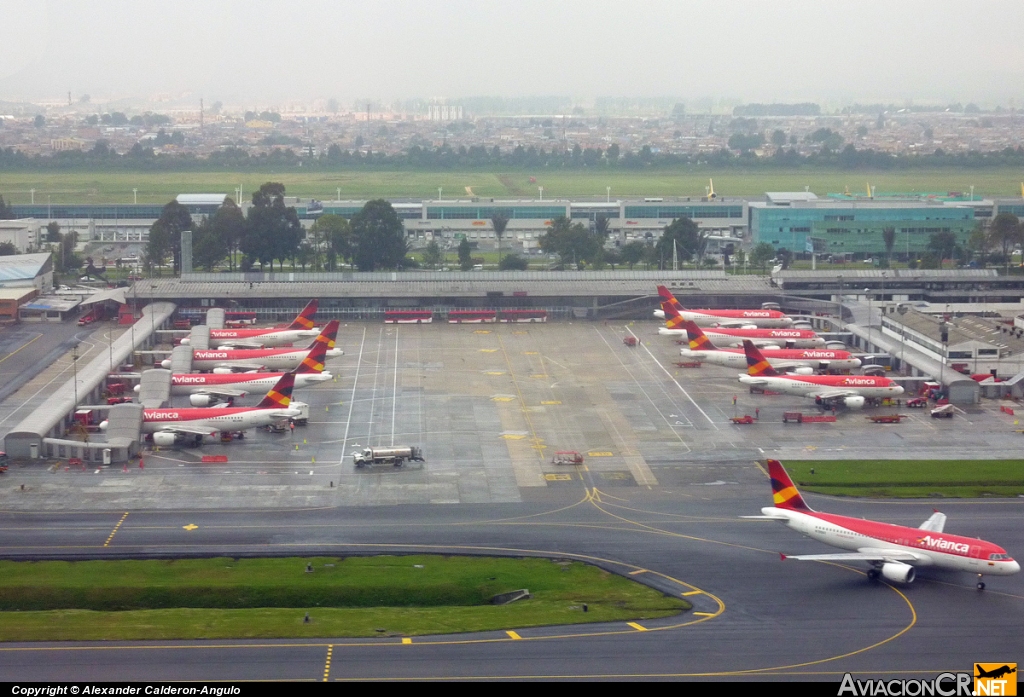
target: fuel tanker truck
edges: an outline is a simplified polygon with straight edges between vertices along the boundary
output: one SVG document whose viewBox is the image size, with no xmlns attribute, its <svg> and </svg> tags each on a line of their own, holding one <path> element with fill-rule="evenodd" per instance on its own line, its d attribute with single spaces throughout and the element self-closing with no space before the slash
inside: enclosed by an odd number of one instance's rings
<svg viewBox="0 0 1024 697">
<path fill-rule="evenodd" d="M 393 446 L 387 447 L 365 448 L 352 454 L 353 461 L 356 467 L 360 468 L 368 465 L 383 464 L 390 464 L 396 467 L 400 467 L 406 461 L 424 462 L 421 448 L 413 446 Z"/>
</svg>

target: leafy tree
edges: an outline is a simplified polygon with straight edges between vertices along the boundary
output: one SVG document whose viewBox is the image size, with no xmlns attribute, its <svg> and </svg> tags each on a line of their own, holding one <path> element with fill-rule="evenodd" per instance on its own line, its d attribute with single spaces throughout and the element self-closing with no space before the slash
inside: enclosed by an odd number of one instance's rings
<svg viewBox="0 0 1024 697">
<path fill-rule="evenodd" d="M 1009 268 L 1010 252 L 1022 239 L 1021 227 L 1018 217 L 1008 212 L 1002 212 L 993 218 L 989 230 L 989 240 L 990 246 L 1001 248 L 1007 274 Z"/>
<path fill-rule="evenodd" d="M 728 139 L 728 147 L 734 150 L 745 151 L 756 149 L 764 144 L 764 138 L 762 134 L 758 133 L 753 134 L 735 133 Z"/>
<path fill-rule="evenodd" d="M 206 218 L 200 223 L 193 232 L 193 262 L 194 266 L 211 271 L 228 256 L 229 248 L 226 240 L 217 232 L 212 218 Z"/>
<path fill-rule="evenodd" d="M 423 261 L 425 265 L 432 269 L 437 268 L 441 263 L 443 256 L 440 246 L 436 240 L 431 240 L 427 245 L 424 251 L 423 257 Z"/>
<path fill-rule="evenodd" d="M 674 250 L 680 260 L 688 261 L 696 257 L 699 261 L 703 256 L 707 242 L 706 236 L 691 218 L 678 218 L 664 228 L 662 235 L 656 244 L 657 258 L 664 264 L 671 265 Z"/>
<path fill-rule="evenodd" d="M 76 231 L 70 230 L 69 232 L 59 235 L 59 242 L 56 249 L 52 250 L 53 264 L 56 273 L 60 274 L 80 268 L 82 265 L 82 259 L 75 252 L 78 236 Z"/>
<path fill-rule="evenodd" d="M 502 258 L 499 264 L 499 270 L 527 270 L 529 264 L 527 259 L 515 254 L 510 254 Z"/>
<path fill-rule="evenodd" d="M 951 232 L 939 232 L 931 235 L 927 247 L 938 259 L 938 268 L 941 268 L 944 259 L 952 257 L 957 244 L 957 239 L 955 234 Z"/>
<path fill-rule="evenodd" d="M 886 265 L 887 267 L 891 266 L 891 262 L 892 254 L 895 243 L 896 228 L 889 226 L 883 228 L 882 234 L 883 242 L 885 246 L 886 254 Z"/>
<path fill-rule="evenodd" d="M 192 217 L 187 208 L 173 199 L 162 209 L 160 217 L 151 225 L 149 241 L 147 245 L 147 255 L 153 264 L 161 264 L 169 255 L 173 260 L 173 271 L 176 275 L 180 272 L 181 240 L 181 231 L 193 229 Z"/>
<path fill-rule="evenodd" d="M 749 260 L 751 265 L 757 267 L 761 267 L 762 273 L 766 272 L 768 263 L 775 255 L 775 251 L 771 244 L 767 242 L 759 242 L 751 251 Z"/>
<path fill-rule="evenodd" d="M 772 144 L 777 147 L 781 147 L 785 145 L 787 141 L 787 137 L 784 131 L 780 129 L 776 129 L 772 134 L 771 139 Z"/>
<path fill-rule="evenodd" d="M 319 258 L 321 254 L 325 257 L 322 265 L 329 270 L 335 271 L 338 257 L 345 261 L 351 261 L 354 250 L 351 227 L 347 218 L 334 214 L 326 214 L 320 216 L 309 229 L 307 236 L 314 250 L 314 256 L 313 264 L 315 270 L 322 266 Z"/>
<path fill-rule="evenodd" d="M 16 246 L 11 242 L 4 241 L 6 242 L 0 242 L 0 256 L 9 256 L 18 254 L 18 250 Z"/>
<path fill-rule="evenodd" d="M 498 243 L 499 268 L 501 268 L 501 244 L 504 233 L 509 222 L 509 217 L 501 212 L 496 212 L 491 218 L 492 225 L 496 235 Z"/>
<path fill-rule="evenodd" d="M 620 253 L 621 263 L 628 264 L 632 271 L 634 265 L 641 262 L 644 258 L 645 246 L 642 242 L 635 240 L 624 245 L 621 249 Z"/>
<path fill-rule="evenodd" d="M 539 240 L 540 248 L 545 252 L 558 254 L 563 264 L 572 264 L 578 268 L 579 264 L 596 260 L 601 251 L 601 243 L 596 234 L 588 230 L 581 223 L 574 223 L 568 218 L 561 216 L 553 220 L 547 231 Z"/>
<path fill-rule="evenodd" d="M 604 245 L 608 238 L 610 233 L 610 225 L 609 218 L 604 214 L 597 214 L 594 219 L 594 232 L 597 236 L 601 244 Z"/>
<path fill-rule="evenodd" d="M 243 213 L 231 198 L 226 198 L 223 204 L 219 207 L 210 220 L 210 227 L 212 231 L 223 243 L 229 262 L 229 269 L 234 272 L 235 258 L 245 231 L 246 222 Z"/>
<path fill-rule="evenodd" d="M 55 243 L 60 241 L 60 225 L 56 221 L 52 221 L 46 225 L 46 229 L 47 233 L 46 238 L 46 243 Z"/>
<path fill-rule="evenodd" d="M 45 126 L 46 121 L 45 117 L 41 114 L 37 114 L 34 118 L 33 123 L 34 127 L 41 128 Z"/>
<path fill-rule="evenodd" d="M 367 201 L 361 211 L 352 218 L 351 225 L 355 248 L 354 260 L 360 271 L 369 271 L 384 268 L 401 268 L 408 250 L 404 227 L 401 220 L 389 202 L 382 199 Z"/>
<path fill-rule="evenodd" d="M 285 185 L 274 182 L 264 183 L 252 196 L 253 205 L 250 209 L 240 247 L 247 256 L 260 263 L 261 267 L 268 263 L 272 265 L 274 260 L 279 260 L 282 271 L 284 260 L 293 258 L 295 252 L 304 235 L 304 232 L 294 207 L 286 207 L 284 203 Z"/>
<path fill-rule="evenodd" d="M 970 234 L 967 241 L 967 252 L 971 258 L 976 258 L 984 264 L 985 258 L 989 249 L 989 233 L 984 223 L 979 221 Z"/>
<path fill-rule="evenodd" d="M 12 208 L 7 204 L 5 202 L 2 195 L 0 195 L 0 220 L 9 219 L 15 219 L 15 215 Z"/>
<path fill-rule="evenodd" d="M 614 272 L 616 266 L 623 263 L 621 251 L 617 249 L 603 249 L 601 262 L 604 264 L 610 265 Z"/>
<path fill-rule="evenodd" d="M 458 247 L 458 259 L 461 271 L 467 271 L 471 270 L 473 266 L 472 251 L 471 245 L 467 238 L 463 238 Z"/>
</svg>

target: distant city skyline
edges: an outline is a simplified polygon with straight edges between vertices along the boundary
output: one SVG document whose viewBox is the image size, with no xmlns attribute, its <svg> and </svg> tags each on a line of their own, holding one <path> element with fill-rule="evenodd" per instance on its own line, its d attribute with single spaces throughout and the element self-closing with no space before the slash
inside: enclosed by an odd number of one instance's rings
<svg viewBox="0 0 1024 697">
<path fill-rule="evenodd" d="M 584 103 L 598 96 L 675 98 L 698 112 L 720 103 L 814 101 L 826 108 L 852 103 L 968 103 L 1012 107 L 1024 104 L 1024 47 L 1008 29 L 1024 26 L 1024 3 L 996 0 L 967 6 L 947 0 L 849 3 L 820 0 L 793 0 L 783 3 L 733 1 L 710 4 L 688 0 L 563 0 L 553 3 L 540 0 L 381 0 L 373 3 L 309 0 L 288 3 L 184 0 L 170 5 L 144 0 L 39 1 L 4 0 L 5 41 L 0 46 L 0 102 L 77 100 L 87 94 L 98 102 L 117 100 L 153 104 L 222 103 L 267 108 L 284 103 L 334 99 L 346 106 L 358 99 L 377 99 L 387 105 L 397 99 L 445 97 L 452 101 L 485 94 L 511 98 L 569 94 Z"/>
</svg>

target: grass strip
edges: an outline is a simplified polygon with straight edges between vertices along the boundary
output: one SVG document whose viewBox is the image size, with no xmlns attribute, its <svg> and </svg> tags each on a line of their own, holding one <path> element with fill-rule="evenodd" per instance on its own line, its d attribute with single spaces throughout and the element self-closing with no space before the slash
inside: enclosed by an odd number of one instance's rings
<svg viewBox="0 0 1024 697">
<path fill-rule="evenodd" d="M 990 496 L 1010 497 L 1024 495 L 1024 460 L 802 460 L 786 462 L 786 467 L 798 487 L 813 492 L 833 495 L 908 498 L 944 497 L 967 498 Z"/>
</svg>

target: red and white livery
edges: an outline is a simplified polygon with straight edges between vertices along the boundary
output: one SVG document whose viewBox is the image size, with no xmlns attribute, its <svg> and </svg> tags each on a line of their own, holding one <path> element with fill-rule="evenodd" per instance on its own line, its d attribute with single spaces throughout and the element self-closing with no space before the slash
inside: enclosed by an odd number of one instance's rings
<svg viewBox="0 0 1024 697">
<path fill-rule="evenodd" d="M 192 367 L 195 370 L 255 371 L 260 370 L 292 370 L 298 367 L 311 351 L 312 347 L 296 348 L 254 349 L 219 349 L 193 350 Z M 326 358 L 344 355 L 342 350 L 333 348 L 340 322 L 332 319 L 315 339 L 314 345 L 318 342 L 327 344 Z M 162 362 L 162 367 L 170 369 L 172 363 L 169 359 Z"/>
<path fill-rule="evenodd" d="M 727 347 L 741 346 L 744 340 L 748 339 L 758 346 L 769 348 L 821 348 L 827 343 L 812 330 L 787 328 L 771 329 L 729 329 L 716 327 L 703 330 L 708 338 L 718 346 Z M 658 329 L 660 335 L 688 337 L 683 325 L 686 320 L 670 305 L 663 304 L 666 314 L 665 326 Z"/>
<path fill-rule="evenodd" d="M 745 328 L 785 328 L 793 325 L 793 320 L 779 310 L 761 309 L 686 309 L 665 286 L 658 285 L 658 290 L 661 301 L 661 309 L 654 311 L 654 316 L 660 319 L 665 319 L 667 315 L 664 305 L 669 304 L 683 319 L 695 322 L 698 326 L 711 326 Z"/>
<path fill-rule="evenodd" d="M 221 348 L 271 348 L 291 345 L 297 342 L 304 342 L 316 337 L 320 332 L 313 322 L 318 306 L 318 299 L 312 299 L 295 319 L 286 327 L 251 329 L 239 328 L 209 329 L 209 345 Z M 190 339 L 186 337 L 180 344 L 189 345 Z"/>
<path fill-rule="evenodd" d="M 793 349 L 769 349 L 765 348 L 760 351 L 773 368 L 811 375 L 816 370 L 847 370 L 860 367 L 862 361 L 847 351 L 827 348 Z M 689 339 L 689 348 L 680 349 L 680 355 L 690 360 L 696 360 L 722 366 L 740 369 L 747 368 L 747 359 L 744 349 L 718 348 L 696 324 L 690 321 L 683 321 L 683 327 Z"/>
<path fill-rule="evenodd" d="M 878 399 L 896 397 L 904 393 L 904 388 L 888 378 L 878 376 L 856 375 L 782 375 L 775 371 L 757 348 L 749 341 L 745 341 L 744 346 L 748 368 L 747 373 L 739 376 L 739 381 L 749 386 L 789 394 L 794 394 L 815 399 L 816 403 L 826 406 L 840 404 L 852 409 L 862 408 L 869 397 Z"/>
<path fill-rule="evenodd" d="M 776 520 L 811 538 L 848 551 L 837 554 L 781 555 L 783 559 L 810 561 L 847 562 L 858 561 L 869 563 L 868 577 L 876 580 L 879 576 L 893 582 L 910 584 L 916 577 L 915 567 L 930 567 L 975 573 L 978 577 L 977 589 L 984 589 L 983 575 L 1003 576 L 1019 573 L 1020 565 L 1002 547 L 980 539 L 948 534 L 943 531 L 947 516 L 937 511 L 918 527 L 914 528 L 814 511 L 805 502 L 781 463 L 776 460 L 768 460 L 768 469 L 773 495 L 773 506 L 761 508 L 762 516 L 745 516 L 746 518 Z"/>
</svg>

